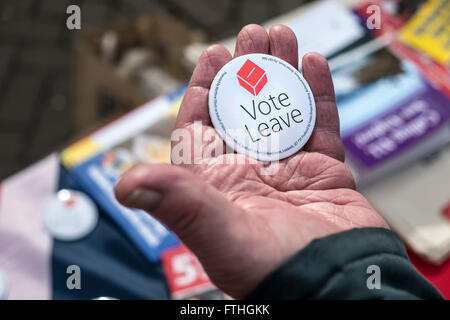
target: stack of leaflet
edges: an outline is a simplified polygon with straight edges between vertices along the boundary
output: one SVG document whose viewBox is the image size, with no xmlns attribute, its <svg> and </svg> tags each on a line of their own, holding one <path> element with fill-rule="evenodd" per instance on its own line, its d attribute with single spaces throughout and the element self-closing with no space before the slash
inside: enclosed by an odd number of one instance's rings
<svg viewBox="0 0 450 320">
<path fill-rule="evenodd" d="M 450 53 L 448 9 L 449 0 L 429 0 L 407 21 L 404 15 L 385 9 L 387 1 L 368 1 L 356 9 L 364 22 L 367 18 L 368 6 L 376 4 L 381 10 L 381 29 L 371 30 L 378 42 L 370 41 L 357 50 L 330 61 L 334 73 L 342 133 L 348 163 L 356 177 L 361 191 L 390 224 L 415 252 L 435 264 L 442 263 L 450 254 L 450 190 L 447 185 L 450 178 L 450 71 L 448 63 Z M 365 83 L 355 91 L 355 86 Z"/>
<path fill-rule="evenodd" d="M 450 117 L 449 99 L 429 84 L 419 73 L 414 65 L 393 55 L 377 40 L 371 40 L 330 60 L 335 88 L 341 127 L 341 133 L 347 156 L 347 163 L 356 178 L 358 186 L 362 187 L 378 180 L 434 151 L 450 141 L 449 121 Z M 351 57 L 346 64 L 341 63 L 347 54 Z"/>
<path fill-rule="evenodd" d="M 446 0 L 431 0 L 426 3 L 420 9 L 401 29 L 401 37 L 407 44 L 422 52 L 438 63 L 448 67 L 450 66 L 450 1 Z"/>
<path fill-rule="evenodd" d="M 360 190 L 375 208 L 400 235 L 414 251 L 429 261 L 437 264 L 442 262 L 450 255 L 450 190 L 447 185 L 450 178 L 450 101 L 445 95 L 432 87 L 419 73 L 413 63 L 396 58 L 380 43 L 368 42 L 331 60 L 330 65 L 334 68 L 333 75 L 341 127 L 341 133 L 346 153 L 346 162 L 353 172 Z M 343 64 L 347 59 L 345 55 L 351 55 L 351 63 Z"/>
<path fill-rule="evenodd" d="M 379 29 L 367 30 L 367 34 L 328 59 L 332 70 L 341 125 L 341 133 L 347 156 L 347 163 L 354 175 L 359 187 L 363 187 L 382 179 L 440 148 L 450 141 L 450 94 L 450 75 L 449 70 L 437 62 L 425 58 L 421 53 L 409 47 L 402 42 L 405 35 L 411 40 L 413 31 L 417 29 L 417 17 L 413 17 L 407 25 L 404 14 L 395 14 L 394 1 L 368 1 L 355 8 L 355 13 L 360 17 L 362 26 L 367 26 L 366 21 L 372 11 L 367 9 L 374 4 L 380 11 L 381 25 Z M 416 13 L 424 20 L 422 9 L 432 14 L 432 8 L 439 8 L 438 1 L 430 1 Z M 437 19 L 436 23 L 428 24 L 428 28 L 433 30 L 444 24 L 443 19 Z M 440 46 L 436 51 L 443 60 L 446 56 Z M 442 36 L 435 42 L 442 43 Z"/>
<path fill-rule="evenodd" d="M 158 262 L 165 251 L 179 244 L 179 239 L 157 220 L 142 210 L 133 210 L 125 207 L 118 203 L 114 195 L 114 186 L 118 179 L 129 169 L 135 165 L 142 163 L 163 162 L 170 163 L 170 134 L 174 124 L 174 112 L 177 108 L 185 89 L 185 86 L 169 95 L 160 97 L 149 102 L 65 149 L 61 155 L 63 165 L 69 170 L 71 175 L 80 188 L 92 197 L 99 207 L 116 223 L 141 251 L 150 262 Z"/>
<path fill-rule="evenodd" d="M 379 38 L 389 38 L 389 49 L 398 56 L 413 62 L 423 76 L 436 88 L 450 98 L 450 67 L 449 63 L 450 55 L 450 20 L 448 16 L 450 5 L 448 0 L 431 0 L 427 1 L 416 11 L 412 17 L 410 13 L 398 12 L 398 0 L 371 0 L 358 5 L 354 10 L 361 17 L 361 21 L 365 23 L 374 11 L 369 9 L 375 6 L 379 11 L 379 17 L 380 27 L 369 31 L 373 36 Z M 404 3 L 409 3 L 405 0 Z"/>
</svg>

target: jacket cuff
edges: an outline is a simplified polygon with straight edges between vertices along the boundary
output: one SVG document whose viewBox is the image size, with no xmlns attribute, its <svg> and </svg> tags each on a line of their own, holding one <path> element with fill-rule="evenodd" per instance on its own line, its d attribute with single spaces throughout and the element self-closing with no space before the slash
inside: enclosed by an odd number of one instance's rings
<svg viewBox="0 0 450 320">
<path fill-rule="evenodd" d="M 382 228 L 358 228 L 314 240 L 272 273 L 249 295 L 247 299 L 384 299 L 388 298 L 399 299 L 419 298 L 434 299 L 442 298 L 438 291 L 423 278 L 419 275 L 408 259 L 405 248 L 397 235 L 392 231 Z M 379 267 L 380 273 L 379 278 L 380 286 L 376 288 L 367 283 L 372 272 L 369 266 Z"/>
</svg>

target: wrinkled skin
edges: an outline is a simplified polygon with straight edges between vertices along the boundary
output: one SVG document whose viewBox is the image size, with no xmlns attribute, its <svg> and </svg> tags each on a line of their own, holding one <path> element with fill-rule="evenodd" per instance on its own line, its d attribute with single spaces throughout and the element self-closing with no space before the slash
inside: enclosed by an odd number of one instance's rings
<svg viewBox="0 0 450 320">
<path fill-rule="evenodd" d="M 326 60 L 318 54 L 308 54 L 302 60 L 302 71 L 314 94 L 317 108 L 317 119 L 313 134 L 303 150 L 279 163 L 279 167 L 270 175 L 261 174 L 264 163 L 250 163 L 245 156 L 232 153 L 204 159 L 198 164 L 176 166 L 160 164 L 138 166 L 126 174 L 116 186 L 116 198 L 125 205 L 146 210 L 165 224 L 196 254 L 212 281 L 225 292 L 236 298 L 242 298 L 249 294 L 268 274 L 314 239 L 353 228 L 370 227 L 388 227 L 384 221 L 360 193 L 354 190 L 354 179 L 345 164 L 343 147 L 339 134 L 339 121 L 334 100 L 334 91 L 330 73 Z M 194 121 L 202 121 L 203 130 L 211 127 L 207 104 L 210 85 L 215 75 L 232 57 L 226 49 L 216 45 L 207 49 L 199 60 L 182 103 L 177 121 L 177 128 L 184 128 L 193 133 Z M 250 53 L 268 53 L 285 60 L 297 68 L 297 39 L 289 28 L 279 25 L 272 28 L 268 34 L 261 26 L 248 25 L 239 33 L 234 56 Z M 247 164 L 223 164 L 222 157 L 241 158 Z M 207 144 L 223 143 L 217 135 Z"/>
</svg>

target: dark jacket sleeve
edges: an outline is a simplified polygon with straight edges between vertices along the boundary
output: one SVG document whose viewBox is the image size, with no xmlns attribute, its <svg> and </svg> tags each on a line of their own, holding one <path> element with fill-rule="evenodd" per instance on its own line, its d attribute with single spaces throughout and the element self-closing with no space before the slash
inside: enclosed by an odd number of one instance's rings
<svg viewBox="0 0 450 320">
<path fill-rule="evenodd" d="M 380 228 L 361 228 L 335 234 L 315 240 L 282 265 L 270 275 L 249 295 L 248 299 L 442 299 L 441 294 L 426 280 L 419 274 L 408 259 L 405 248 L 399 238 L 394 232 Z"/>
</svg>

